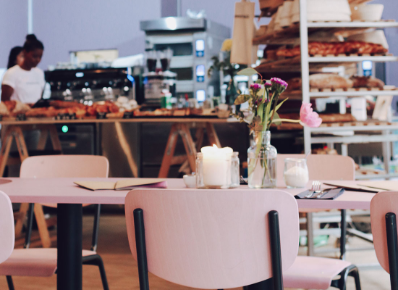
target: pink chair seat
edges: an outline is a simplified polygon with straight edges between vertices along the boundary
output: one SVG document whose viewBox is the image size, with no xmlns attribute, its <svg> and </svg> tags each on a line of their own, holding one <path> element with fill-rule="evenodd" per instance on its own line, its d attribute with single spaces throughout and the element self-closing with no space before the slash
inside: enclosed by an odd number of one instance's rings
<svg viewBox="0 0 398 290">
<path fill-rule="evenodd" d="M 15 249 L 10 256 L 4 263 L 0 264 L 0 276 L 29 276 L 48 277 L 52 276 L 55 272 L 57 268 L 57 248 L 40 248 L 38 249 Z M 82 255 L 84 257 L 94 255 L 96 255 L 96 252 L 87 250 L 83 250 Z"/>
<path fill-rule="evenodd" d="M 288 270 L 283 272 L 283 279 L 284 287 L 291 288 L 316 289 L 328 289 L 330 286 L 333 278 L 334 278 L 342 271 L 352 264 L 347 261 L 335 259 L 321 258 L 317 257 L 297 256 L 296 260 Z"/>
</svg>

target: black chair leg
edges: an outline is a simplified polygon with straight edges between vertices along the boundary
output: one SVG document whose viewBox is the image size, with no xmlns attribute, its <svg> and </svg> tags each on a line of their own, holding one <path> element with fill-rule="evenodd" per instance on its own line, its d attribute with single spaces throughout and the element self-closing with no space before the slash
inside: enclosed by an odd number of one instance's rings
<svg viewBox="0 0 398 290">
<path fill-rule="evenodd" d="M 10 276 L 6 276 L 8 286 L 9 290 L 15 290 L 13 283 L 12 277 Z"/>
<path fill-rule="evenodd" d="M 356 290 L 361 290 L 361 286 L 360 281 L 358 267 L 357 269 L 356 267 L 351 269 L 348 275 L 349 276 L 353 277 L 355 281 L 355 284 Z"/>
<path fill-rule="evenodd" d="M 91 265 L 98 266 L 99 269 L 104 290 L 109 290 L 109 288 L 108 284 L 105 270 L 102 258 L 98 255 L 94 255 L 96 256 L 90 256 L 88 260 L 83 262 L 84 265 Z M 84 261 L 84 258 L 83 259 Z"/>
<path fill-rule="evenodd" d="M 358 268 L 354 265 L 350 265 L 350 266 L 343 270 L 339 275 L 340 275 L 340 279 L 338 280 L 333 281 L 336 282 L 338 283 L 334 283 L 330 286 L 338 288 L 341 290 L 346 290 L 346 285 L 347 277 L 350 276 L 354 278 L 355 280 L 355 284 L 356 290 L 361 290 Z"/>
</svg>

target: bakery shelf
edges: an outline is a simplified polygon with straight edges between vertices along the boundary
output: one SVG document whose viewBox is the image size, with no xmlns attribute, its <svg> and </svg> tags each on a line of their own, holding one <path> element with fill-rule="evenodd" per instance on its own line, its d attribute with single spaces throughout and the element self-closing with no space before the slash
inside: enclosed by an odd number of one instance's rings
<svg viewBox="0 0 398 290">
<path fill-rule="evenodd" d="M 332 98 L 341 97 L 361 97 L 366 95 L 375 96 L 398 96 L 398 88 L 387 90 L 381 90 L 358 88 L 360 89 L 351 89 L 345 90 L 341 89 L 331 90 L 332 89 L 314 90 L 312 89 L 308 95 L 312 98 L 327 98 L 334 97 Z M 291 91 L 287 91 L 282 95 L 282 99 L 286 98 L 293 99 L 302 99 L 302 90 L 293 90 Z"/>
<path fill-rule="evenodd" d="M 307 25 L 309 34 L 319 31 L 327 31 L 334 34 L 335 33 L 353 31 L 375 28 L 373 29 L 389 28 L 393 28 L 398 27 L 398 22 L 390 20 L 382 20 L 384 21 L 370 22 L 355 21 L 351 22 L 308 22 Z M 299 23 L 294 23 L 289 26 L 281 28 L 282 29 L 269 34 L 258 36 L 253 39 L 253 43 L 257 45 L 262 44 L 295 44 L 299 38 Z"/>
<path fill-rule="evenodd" d="M 332 136 L 312 137 L 311 140 L 311 144 L 338 143 L 353 144 L 366 143 L 392 142 L 398 141 L 398 135 L 392 135 L 394 134 L 386 135 L 364 135 L 356 134 L 358 135 L 350 136 Z"/>
<path fill-rule="evenodd" d="M 316 22 L 308 21 L 307 12 L 308 0 L 300 0 L 300 21 L 273 33 L 261 35 L 253 39 L 253 44 L 287 44 L 300 45 L 302 54 L 291 58 L 264 61 L 256 69 L 260 72 L 268 73 L 273 72 L 301 72 L 302 85 L 301 89 L 284 93 L 285 97 L 300 99 L 304 102 L 310 102 L 311 98 L 334 98 L 357 97 L 366 95 L 381 96 L 398 95 L 398 89 L 394 87 L 386 89 L 368 89 L 362 88 L 358 90 L 349 89 L 345 90 L 310 90 L 310 73 L 318 72 L 327 67 L 345 66 L 351 68 L 353 64 L 359 63 L 363 61 L 382 62 L 393 62 L 398 61 L 398 57 L 389 54 L 363 55 L 309 55 L 309 42 L 318 40 L 311 39 L 317 32 L 325 32 L 329 34 L 339 34 L 345 36 L 355 32 L 365 31 L 369 29 L 396 28 L 398 24 L 396 21 L 384 20 L 373 22 L 362 21 L 344 22 Z M 389 162 L 391 155 L 390 143 L 398 140 L 398 135 L 391 134 L 393 130 L 398 130 L 398 123 L 370 120 L 365 122 L 348 122 L 324 123 L 318 128 L 303 127 L 299 124 L 284 124 L 276 127 L 281 130 L 303 130 L 304 152 L 310 152 L 313 142 L 337 143 L 341 140 L 341 149 L 342 155 L 348 155 L 348 145 L 343 143 L 352 142 L 364 143 L 371 142 L 383 142 L 383 158 L 385 167 L 389 169 Z M 396 177 L 398 174 L 385 174 L 371 174 L 358 177 L 362 179 Z M 368 2 L 371 0 L 348 0 L 351 5 L 356 5 Z M 330 136 L 334 133 L 341 135 L 344 131 L 353 132 L 353 136 Z M 324 133 L 330 137 L 322 140 Z M 373 135 L 369 132 L 377 132 L 381 135 Z"/>
<path fill-rule="evenodd" d="M 367 22 L 357 21 L 353 21 L 351 22 L 308 22 L 308 27 L 311 32 L 311 28 L 342 28 L 346 29 L 355 28 L 389 28 L 398 27 L 398 22 L 392 21 L 387 21 Z"/>
<path fill-rule="evenodd" d="M 314 97 L 357 97 L 366 95 L 377 96 L 398 96 L 398 90 L 397 88 L 390 90 L 385 90 L 365 89 L 359 88 L 361 89 L 355 90 L 350 89 L 346 90 L 339 89 L 335 90 L 327 90 L 327 89 L 315 91 L 310 91 L 309 96 L 313 98 Z"/>
<path fill-rule="evenodd" d="M 398 177 L 398 173 L 390 173 L 388 174 L 384 173 L 380 173 L 382 174 L 378 174 L 360 175 L 356 175 L 355 179 L 358 180 L 376 179 L 385 179 L 394 178 Z"/>
<path fill-rule="evenodd" d="M 350 131 L 377 131 L 394 130 L 398 130 L 398 123 L 387 122 L 381 121 L 375 121 L 371 120 L 371 121 L 356 122 L 334 123 L 329 123 L 323 124 L 317 128 L 308 128 L 309 131 L 314 133 L 317 132 L 321 133 L 322 132 L 327 132 Z"/>
<path fill-rule="evenodd" d="M 348 56 L 344 55 L 338 56 L 331 55 L 329 56 L 310 56 L 307 58 L 310 65 L 310 73 L 321 72 L 323 67 L 331 66 L 335 66 L 339 63 L 342 65 L 360 62 L 369 60 L 375 62 L 393 62 L 398 61 L 398 57 L 390 55 L 354 55 Z M 301 71 L 300 61 L 301 59 L 300 55 L 295 57 L 268 61 L 262 63 L 255 68 L 260 72 L 272 69 L 276 71 Z"/>
<path fill-rule="evenodd" d="M 392 56 L 388 55 L 384 56 L 382 55 L 378 56 L 364 55 L 361 56 L 357 55 L 353 55 L 349 56 L 314 56 L 308 57 L 308 62 L 311 63 L 322 63 L 335 62 L 339 63 L 348 62 L 360 62 L 364 61 L 383 62 L 393 62 L 398 61 L 398 57 L 396 56 Z"/>
</svg>

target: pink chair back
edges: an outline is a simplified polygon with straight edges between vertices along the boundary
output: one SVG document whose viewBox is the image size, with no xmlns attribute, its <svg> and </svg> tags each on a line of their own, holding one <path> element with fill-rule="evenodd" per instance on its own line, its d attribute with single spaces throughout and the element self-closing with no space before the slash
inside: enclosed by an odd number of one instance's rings
<svg viewBox="0 0 398 290">
<path fill-rule="evenodd" d="M 83 177 L 87 178 L 94 177 L 108 177 L 109 165 L 107 158 L 102 156 L 82 155 L 50 155 L 48 156 L 36 156 L 25 159 L 22 163 L 20 173 L 20 177 L 29 178 L 36 178 L 77 177 Z"/>
<path fill-rule="evenodd" d="M 276 190 L 267 192 L 240 190 L 164 190 L 136 189 L 127 194 L 125 205 L 127 229 L 130 249 L 135 259 L 137 258 L 133 211 L 138 208 L 143 210 L 148 267 L 148 271 L 166 280 L 189 287 L 207 289 L 222 289 L 240 287 L 266 280 L 273 276 L 272 270 L 268 213 L 273 210 L 278 211 L 279 221 L 283 271 L 287 269 L 293 264 L 298 252 L 299 227 L 297 202 L 292 195 L 286 192 Z"/>
<path fill-rule="evenodd" d="M 335 155 L 327 155 L 315 154 L 313 155 L 309 155 L 307 159 L 307 164 L 309 172 L 309 180 L 355 180 L 355 164 L 352 158 L 347 156 Z M 287 158 L 303 158 L 306 156 L 303 154 L 278 154 L 277 159 L 277 179 L 283 179 L 284 165 L 284 160 Z"/>
<path fill-rule="evenodd" d="M 1 230 L 0 239 L 0 264 L 9 258 L 14 249 L 15 236 L 14 227 L 14 222 L 12 206 L 11 202 L 9 198 L 5 193 L 0 191 L 0 232 Z"/>
<path fill-rule="evenodd" d="M 371 214 L 371 225 L 373 237 L 374 246 L 376 253 L 377 258 L 380 264 L 384 270 L 390 273 L 389 267 L 389 263 L 387 245 L 387 241 L 386 224 L 385 215 L 390 212 L 395 213 L 398 217 L 398 192 L 380 192 L 375 195 L 372 199 L 370 208 Z"/>
</svg>

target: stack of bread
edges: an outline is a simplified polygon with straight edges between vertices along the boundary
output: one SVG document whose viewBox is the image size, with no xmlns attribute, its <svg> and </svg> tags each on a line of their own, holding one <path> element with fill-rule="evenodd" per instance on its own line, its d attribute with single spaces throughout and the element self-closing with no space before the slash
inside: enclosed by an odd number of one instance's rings
<svg viewBox="0 0 398 290">
<path fill-rule="evenodd" d="M 383 89 L 385 85 L 384 82 L 376 78 L 369 76 L 352 76 L 348 78 L 335 74 L 323 73 L 325 74 L 316 74 L 310 75 L 309 79 L 310 89 L 338 89 L 361 88 L 372 88 Z M 301 90 L 301 78 L 294 78 L 287 81 L 289 85 L 288 87 L 288 91 Z"/>
<path fill-rule="evenodd" d="M 385 54 L 389 50 L 382 45 L 377 43 L 371 43 L 360 41 L 347 41 L 345 42 L 310 42 L 308 48 L 310 56 L 319 55 L 326 56 L 331 55 L 338 56 L 343 54 L 344 55 L 356 54 L 360 55 L 365 54 Z M 276 53 L 278 57 L 283 58 L 290 58 L 300 56 L 300 47 L 299 45 L 292 48 L 282 48 L 278 49 Z"/>
</svg>

